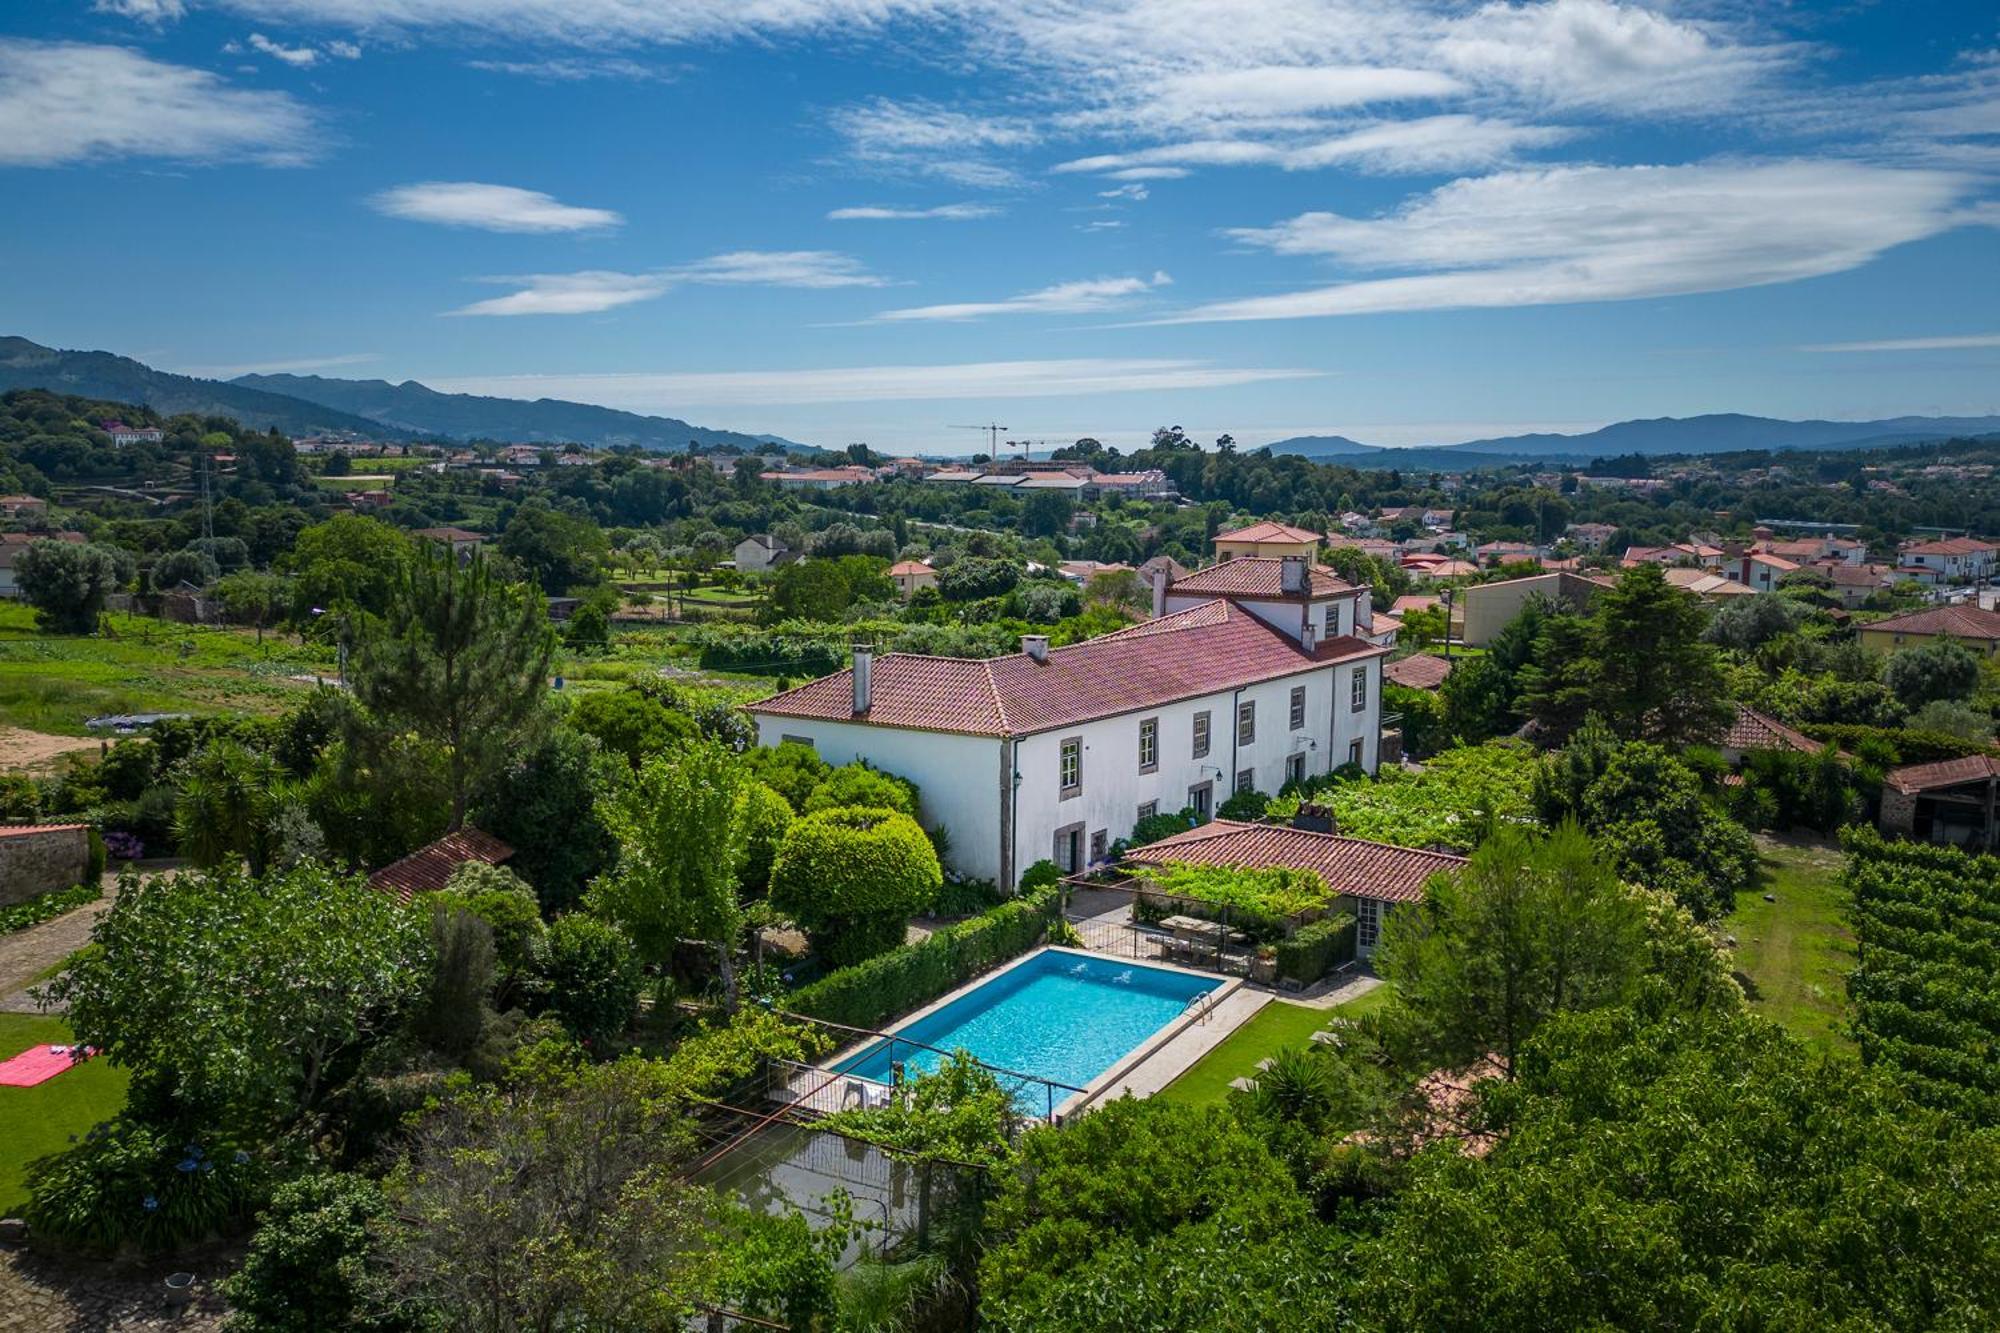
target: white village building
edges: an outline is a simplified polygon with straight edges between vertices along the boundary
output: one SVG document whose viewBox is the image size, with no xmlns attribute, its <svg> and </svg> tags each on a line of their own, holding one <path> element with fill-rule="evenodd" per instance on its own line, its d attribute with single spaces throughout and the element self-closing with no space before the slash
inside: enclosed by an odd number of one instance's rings
<svg viewBox="0 0 2000 1333">
<path fill-rule="evenodd" d="M 1011 889 L 1027 866 L 1047 857 L 1069 872 L 1100 861 L 1144 816 L 1191 807 L 1206 817 L 1235 789 L 1275 793 L 1286 781 L 1319 775 L 1350 761 L 1374 772 L 1380 731 L 1381 665 L 1392 633 L 1375 629 L 1367 594 L 1299 557 L 1228 560 L 1169 583 L 1164 570 L 1154 588 L 1154 617 L 1122 631 L 1057 650 L 1043 636 L 1025 636 L 1021 653 L 982 661 L 893 653 L 879 657 L 857 645 L 853 667 L 749 706 L 761 746 L 800 741 L 836 766 L 859 760 L 909 779 L 920 787 L 923 823 L 947 829 L 952 870 Z"/>
</svg>

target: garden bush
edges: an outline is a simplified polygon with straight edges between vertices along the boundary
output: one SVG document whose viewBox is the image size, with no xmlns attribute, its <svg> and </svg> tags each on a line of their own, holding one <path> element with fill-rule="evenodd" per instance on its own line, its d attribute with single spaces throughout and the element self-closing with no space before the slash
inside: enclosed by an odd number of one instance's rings
<svg viewBox="0 0 2000 1333">
<path fill-rule="evenodd" d="M 1130 837 L 1123 843 L 1126 849 L 1140 847 L 1186 831 L 1203 822 L 1191 806 L 1175 813 L 1159 813 L 1139 819 L 1135 824 Z"/>
<path fill-rule="evenodd" d="M 1218 818 L 1247 822 L 1253 822 L 1263 818 L 1272 800 L 1269 796 L 1247 787 L 1234 793 L 1221 803 L 1217 810 Z"/>
<path fill-rule="evenodd" d="M 745 752 L 744 763 L 754 777 L 783 796 L 796 812 L 802 813 L 811 794 L 832 770 L 811 746 L 788 741 L 773 747 L 757 747 Z"/>
<path fill-rule="evenodd" d="M 877 808 L 893 810 L 913 817 L 918 813 L 919 801 L 917 787 L 907 780 L 872 768 L 861 761 L 833 770 L 812 792 L 805 802 L 803 813 L 809 814 L 836 808 Z"/>
<path fill-rule="evenodd" d="M 942 884 L 942 872 L 935 851 L 920 826 L 907 815 L 880 808 L 827 809 L 799 819 L 785 833 L 771 871 L 771 906 L 795 919 L 811 936 L 814 949 L 837 966 L 848 965 L 898 946 L 910 918 L 929 908 Z"/>
<path fill-rule="evenodd" d="M 1021 876 L 1018 887 L 1022 892 L 1045 887 L 1052 887 L 1060 883 L 1062 876 L 1060 869 L 1052 860 L 1045 858 L 1030 865 Z"/>
<path fill-rule="evenodd" d="M 932 915 L 941 917 L 968 916 L 983 912 L 1001 903 L 1003 899 L 996 885 L 991 880 L 962 880 L 948 879 L 941 888 L 931 910 Z"/>
<path fill-rule="evenodd" d="M 0 909 L 0 935 L 10 934 L 42 923 L 96 900 L 103 890 L 93 881 L 65 889 L 49 891 Z"/>
<path fill-rule="evenodd" d="M 1309 923 L 1276 944 L 1277 974 L 1280 978 L 1294 980 L 1308 986 L 1318 980 L 1334 967 L 1350 961 L 1354 958 L 1356 920 L 1351 914 L 1342 913 Z"/>
<path fill-rule="evenodd" d="M 1902 765 L 1934 762 L 1996 752 L 1994 746 L 1947 733 L 1899 728 L 1874 727 L 1850 724 L 1827 724 L 1807 723 L 1798 728 L 1807 736 L 1830 743 L 1843 750 L 1859 753 L 1871 741 L 1887 747 L 1884 753 L 1891 763 Z"/>
<path fill-rule="evenodd" d="M 768 889 L 771 870 L 781 840 L 795 817 L 793 807 L 780 792 L 762 781 L 746 782 L 739 798 L 739 813 L 744 833 L 744 851 L 739 873 L 740 884 L 744 892 L 754 897 L 761 897 Z"/>
<path fill-rule="evenodd" d="M 320 1330 L 386 1328 L 394 1325 L 385 1308 L 386 1285 L 375 1273 L 371 1227 L 388 1219 L 389 1209 L 377 1184 L 364 1176 L 342 1173 L 313 1173 L 278 1186 L 261 1216 L 242 1267 L 221 1284 L 232 1309 L 225 1324 L 228 1333 L 316 1333 Z"/>
<path fill-rule="evenodd" d="M 871 1029 L 935 999 L 993 966 L 1020 955 L 1040 941 L 1060 908 L 1060 892 L 1045 885 L 957 925 L 939 930 L 920 943 L 902 947 L 832 973 L 792 994 L 786 1005 L 792 1012 L 852 1026 Z"/>
<path fill-rule="evenodd" d="M 538 939 L 534 952 L 534 995 L 545 1011 L 554 1015 L 580 1041 L 600 1051 L 613 1042 L 630 1026 L 643 982 L 639 959 L 631 941 L 619 928 L 584 914 L 572 914 L 560 918 Z"/>
<path fill-rule="evenodd" d="M 75 1148 L 30 1163 L 26 1183 L 31 1199 L 26 1215 L 36 1237 L 96 1253 L 111 1254 L 130 1249 L 157 1254 L 231 1231 L 261 1203 L 266 1182 L 263 1167 L 247 1153 L 228 1145 L 188 1141 L 182 1134 L 125 1116 L 93 1128 Z"/>
</svg>

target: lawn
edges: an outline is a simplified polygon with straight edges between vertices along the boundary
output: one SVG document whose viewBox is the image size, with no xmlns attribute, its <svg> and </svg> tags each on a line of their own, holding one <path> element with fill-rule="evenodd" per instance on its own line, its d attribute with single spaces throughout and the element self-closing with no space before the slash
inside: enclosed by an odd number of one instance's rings
<svg viewBox="0 0 2000 1333">
<path fill-rule="evenodd" d="M 1834 849 L 1759 837 L 1760 883 L 1739 897 L 1737 910 L 1724 921 L 1724 932 L 1736 938 L 1735 965 L 1755 1010 L 1779 1022 L 1801 1039 L 1821 1049 L 1851 1050 L 1845 980 L 1855 964 L 1855 949 L 1846 914 L 1846 895 L 1837 880 L 1843 857 Z"/>
<path fill-rule="evenodd" d="M 33 609 L 18 603 L 0 603 L 0 722 L 56 735 L 85 735 L 84 720 L 99 714 L 141 712 L 278 712 L 294 700 L 302 687 L 289 677 L 317 669 L 331 676 L 332 660 L 272 632 L 259 645 L 253 632 L 184 625 L 142 616 L 119 614 L 107 616 L 105 632 L 88 637 L 51 635 L 36 627 Z"/>
<path fill-rule="evenodd" d="M 125 1101 L 128 1073 L 100 1059 L 72 1068 L 33 1088 L 0 1087 L 0 1216 L 17 1216 L 28 1201 L 22 1180 L 25 1167 L 33 1159 L 68 1148 L 71 1139 L 116 1113 Z M 0 1012 L 0 1059 L 8 1058 L 35 1045 L 67 1043 L 71 1033 L 61 1018 Z"/>
<path fill-rule="evenodd" d="M 1232 1079 L 1255 1075 L 1257 1063 L 1288 1046 L 1306 1046 L 1312 1032 L 1326 1027 L 1334 1017 L 1356 1018 L 1389 1002 L 1388 986 L 1381 986 L 1354 1000 L 1331 1008 L 1316 1008 L 1281 1000 L 1273 1000 L 1159 1094 L 1160 1098 L 1191 1105 L 1219 1104 L 1227 1098 Z"/>
</svg>

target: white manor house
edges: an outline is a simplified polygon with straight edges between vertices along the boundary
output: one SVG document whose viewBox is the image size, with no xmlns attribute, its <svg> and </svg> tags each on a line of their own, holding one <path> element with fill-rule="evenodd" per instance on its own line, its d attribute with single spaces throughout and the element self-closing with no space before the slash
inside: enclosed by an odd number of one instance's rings
<svg viewBox="0 0 2000 1333">
<path fill-rule="evenodd" d="M 1394 640 L 1394 621 L 1375 622 L 1368 590 L 1347 584 L 1303 554 L 1231 558 L 1171 581 L 1165 570 L 1154 576 L 1152 617 L 1124 630 L 1057 650 L 1043 636 L 1024 636 L 1020 653 L 981 661 L 855 649 L 853 667 L 750 705 L 761 746 L 805 742 L 832 765 L 861 760 L 919 784 L 922 823 L 946 828 L 952 871 L 1012 889 L 1027 866 L 1047 857 L 1069 872 L 1097 862 L 1146 815 L 1191 807 L 1207 816 L 1234 790 L 1266 791 L 1353 762 L 1374 773 L 1381 730 L 1381 665 Z"/>
</svg>

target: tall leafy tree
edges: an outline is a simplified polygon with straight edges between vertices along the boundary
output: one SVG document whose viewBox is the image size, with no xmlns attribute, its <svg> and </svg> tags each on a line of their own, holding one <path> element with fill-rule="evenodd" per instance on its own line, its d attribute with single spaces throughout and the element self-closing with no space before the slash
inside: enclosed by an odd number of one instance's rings
<svg viewBox="0 0 2000 1333">
<path fill-rule="evenodd" d="M 447 547 L 426 548 L 412 557 L 393 588 L 386 618 L 370 622 L 354 671 L 355 696 L 377 717 L 442 747 L 451 797 L 450 829 L 462 827 L 470 790 L 508 760 L 538 713 L 556 641 L 538 596 L 523 588 L 498 582 L 478 554 L 463 563 Z"/>
<path fill-rule="evenodd" d="M 174 820 L 175 838 L 182 852 L 197 865 L 211 868 L 246 860 L 252 876 L 262 876 L 279 853 L 283 837 L 281 815 L 297 803 L 296 785 L 269 755 L 249 749 L 235 740 L 223 738 L 212 741 L 190 759 L 181 778 Z"/>
<path fill-rule="evenodd" d="M 1491 1054 L 1512 1077 L 1519 1052 L 1541 1024 L 1558 1012 L 1618 1002 L 1630 993 L 1644 965 L 1646 943 L 1643 905 L 1599 859 L 1589 838 L 1573 823 L 1538 841 L 1511 827 L 1496 831 L 1459 874 L 1434 878 L 1420 906 L 1395 912 L 1387 922 L 1377 966 L 1395 985 L 1403 1034 L 1421 1060 L 1460 1064 Z"/>
<path fill-rule="evenodd" d="M 73 543 L 44 539 L 30 543 L 17 559 L 15 577 L 23 597 L 36 608 L 38 625 L 45 630 L 58 633 L 87 634 L 94 632 L 108 597 L 124 580 L 120 551 L 93 543 Z"/>
<path fill-rule="evenodd" d="M 697 739 L 651 759 L 608 803 L 607 820 L 618 840 L 620 854 L 616 870 L 592 886 L 591 907 L 627 930 L 648 962 L 668 963 L 676 942 L 685 937 L 714 943 L 728 1006 L 737 1001 L 733 951 L 743 923 L 737 888 L 746 844 L 740 797 L 750 778 L 738 758 L 717 741 Z"/>
<path fill-rule="evenodd" d="M 1596 708 L 1622 737 L 1684 743 L 1711 738 L 1729 721 L 1728 691 L 1715 648 L 1702 640 L 1708 618 L 1698 599 L 1666 582 L 1664 569 L 1648 562 L 1625 572 L 1615 586 L 1599 593 L 1592 614 L 1591 654 L 1597 679 Z"/>
</svg>

